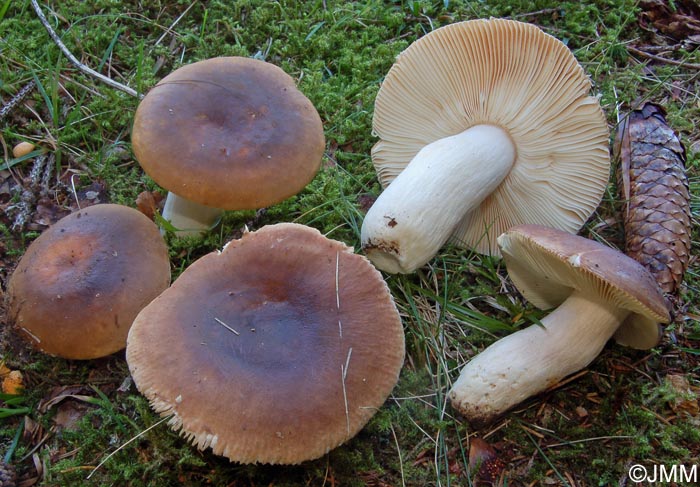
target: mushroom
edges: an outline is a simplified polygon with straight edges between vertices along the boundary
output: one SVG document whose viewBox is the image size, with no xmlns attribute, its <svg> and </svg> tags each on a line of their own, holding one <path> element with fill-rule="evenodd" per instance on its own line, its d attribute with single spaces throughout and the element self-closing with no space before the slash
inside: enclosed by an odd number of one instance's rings
<svg viewBox="0 0 700 487">
<path fill-rule="evenodd" d="M 141 101 L 136 111 L 132 134 L 133 151 L 144 171 L 163 187 L 169 190 L 162 216 L 180 230 L 180 235 L 201 233 L 216 224 L 223 210 L 257 209 L 277 203 L 301 191 L 313 178 L 319 169 L 325 144 L 322 123 L 313 105 L 296 87 L 293 79 L 277 66 L 258 60 L 240 57 L 219 57 L 183 66 L 162 79 Z"/>
<path fill-rule="evenodd" d="M 538 323 L 500 339 L 470 361 L 462 370 L 449 395 L 452 405 L 472 421 L 487 422 L 523 400 L 556 384 L 564 377 L 584 368 L 597 357 L 608 340 L 613 336 L 617 343 L 637 349 L 653 348 L 660 339 L 660 322 L 668 323 L 669 315 L 662 293 L 651 274 L 639 263 L 620 252 L 597 242 L 559 230 L 535 225 L 519 225 L 499 236 L 498 241 L 511 279 L 523 296 L 535 306 L 542 309 L 557 308 Z"/>
<path fill-rule="evenodd" d="M 390 273 L 410 273 L 426 263 L 451 237 L 456 244 L 487 254 L 499 255 L 495 240 L 504 231 L 519 223 L 536 223 L 576 233 L 599 204 L 609 178 L 608 126 L 597 99 L 587 95 L 592 84 L 568 48 L 561 42 L 532 25 L 511 20 L 495 19 L 466 21 L 439 28 L 416 41 L 400 55 L 383 82 L 376 99 L 373 128 L 380 139 L 372 149 L 372 159 L 384 190 L 364 218 L 361 232 L 363 249 L 376 266 Z"/>
<path fill-rule="evenodd" d="M 47 353 L 70 359 L 92 359 L 108 355 L 124 348 L 129 328 L 139 311 L 169 285 L 170 269 L 168 250 L 156 226 L 150 220 L 135 209 L 115 204 L 101 204 L 88 207 L 66 216 L 50 227 L 30 244 L 10 278 L 8 287 L 9 315 L 16 328 L 37 348 Z"/>
<path fill-rule="evenodd" d="M 227 244 L 221 252 L 213 252 L 192 263 L 169 288 L 139 314 L 129 334 L 126 357 L 135 383 L 159 414 L 171 417 L 168 423 L 200 449 L 211 448 L 214 453 L 242 463 L 294 464 L 317 458 L 354 436 L 382 405 L 397 382 L 404 356 L 404 338 L 400 318 L 386 283 L 370 262 L 342 243 L 326 238 L 314 229 L 299 224 L 283 223 L 264 227 Z"/>
</svg>

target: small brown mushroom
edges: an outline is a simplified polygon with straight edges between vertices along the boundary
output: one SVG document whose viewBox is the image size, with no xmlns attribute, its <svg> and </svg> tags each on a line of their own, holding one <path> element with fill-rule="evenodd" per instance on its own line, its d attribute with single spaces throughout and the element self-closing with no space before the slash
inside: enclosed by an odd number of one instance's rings
<svg viewBox="0 0 700 487">
<path fill-rule="evenodd" d="M 296 87 L 293 79 L 277 66 L 263 61 L 240 57 L 220 57 L 185 65 L 165 77 L 146 95 L 137 108 L 132 133 L 132 143 L 136 158 L 146 172 L 160 185 L 169 191 L 162 216 L 180 230 L 180 234 L 199 233 L 214 224 L 223 210 L 257 209 L 277 203 L 301 191 L 319 170 L 325 144 L 322 123 L 314 106 Z"/>
<path fill-rule="evenodd" d="M 122 205 L 102 204 L 82 209 L 63 218 L 50 227 L 29 246 L 10 279 L 8 289 L 10 317 L 16 328 L 37 348 L 47 353 L 70 359 L 90 359 L 108 355 L 124 348 L 129 328 L 139 311 L 169 285 L 170 267 L 167 248 L 155 225 L 137 210 Z"/>
<path fill-rule="evenodd" d="M 653 348 L 660 339 L 660 322 L 668 323 L 669 316 L 662 293 L 651 274 L 637 262 L 624 254 L 597 242 L 562 231 L 536 225 L 519 225 L 497 238 L 511 279 L 526 299 L 541 309 L 557 308 L 538 323 L 497 341 L 470 361 L 462 370 L 450 393 L 451 404 L 470 420 L 487 422 L 521 401 L 554 385 L 568 375 L 584 368 L 597 357 L 611 336 L 620 344 L 639 349 Z"/>
<path fill-rule="evenodd" d="M 170 287 L 138 315 L 128 337 L 127 360 L 135 383 L 159 414 L 173 416 L 168 423 L 201 449 L 210 447 L 214 453 L 242 463 L 294 464 L 317 458 L 354 436 L 384 402 L 397 382 L 404 356 L 404 338 L 400 318 L 385 281 L 367 259 L 340 242 L 323 237 L 317 230 L 298 224 L 284 223 L 264 227 L 226 245 L 222 251 L 209 254 L 192 263 Z"/>
</svg>

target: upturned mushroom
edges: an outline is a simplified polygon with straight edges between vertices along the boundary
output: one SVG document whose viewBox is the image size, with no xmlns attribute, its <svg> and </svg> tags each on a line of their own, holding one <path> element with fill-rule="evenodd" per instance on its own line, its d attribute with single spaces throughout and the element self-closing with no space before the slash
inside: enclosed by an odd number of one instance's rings
<svg viewBox="0 0 700 487">
<path fill-rule="evenodd" d="M 384 402 L 397 382 L 404 356 L 404 336 L 399 314 L 382 276 L 365 257 L 355 254 L 345 244 L 324 237 L 316 230 L 299 224 L 285 223 L 263 227 L 227 244 L 222 251 L 209 254 L 191 264 L 169 288 L 139 314 L 129 334 L 126 357 L 135 383 L 158 413 L 170 417 L 169 424 L 202 450 L 209 447 L 215 453 L 241 463 L 294 464 L 319 457 L 354 436 Z"/>
<path fill-rule="evenodd" d="M 162 216 L 180 230 L 179 235 L 197 234 L 208 229 L 217 222 L 223 210 L 257 209 L 277 203 L 298 193 L 311 181 L 320 168 L 325 142 L 321 120 L 314 106 L 296 87 L 293 79 L 277 66 L 263 61 L 240 57 L 220 57 L 185 65 L 165 77 L 143 98 L 136 111 L 132 133 L 132 143 L 136 158 L 146 173 L 169 192 Z"/>
<path fill-rule="evenodd" d="M 470 420 L 477 422 L 487 422 L 524 400 L 556 384 L 564 377 L 582 369 L 594 360 L 611 337 L 619 344 L 638 349 L 654 348 L 660 338 L 660 323 L 668 323 L 669 315 L 662 293 L 651 274 L 641 265 L 621 252 L 594 241 L 562 231 L 535 225 L 519 225 L 504 233 L 498 240 L 511 280 L 526 299 L 540 309 L 557 308 L 536 324 L 507 336 L 491 345 L 464 366 L 449 395 L 452 405 Z"/>
<path fill-rule="evenodd" d="M 168 250 L 156 226 L 140 212 L 125 206 L 110 204 L 101 204 L 88 207 L 71 214 L 56 222 L 30 244 L 10 278 L 8 288 L 8 307 L 10 320 L 23 336 L 38 349 L 50 354 L 70 359 L 92 359 L 108 355 L 124 348 L 129 328 L 139 311 L 170 284 L 170 267 Z"/>
<path fill-rule="evenodd" d="M 426 263 L 451 237 L 457 245 L 473 248 L 480 253 L 498 255 L 496 237 L 515 224 L 530 223 L 540 224 L 576 233 L 599 204 L 608 180 L 610 164 L 607 123 L 597 99 L 588 95 L 592 84 L 568 48 L 560 41 L 529 24 L 503 19 L 465 21 L 439 28 L 416 41 L 400 55 L 383 82 L 376 99 L 372 130 L 380 137 L 372 151 L 372 159 L 384 190 L 366 215 L 362 227 L 362 245 L 368 257 L 380 269 L 393 273 L 410 273 Z"/>
</svg>

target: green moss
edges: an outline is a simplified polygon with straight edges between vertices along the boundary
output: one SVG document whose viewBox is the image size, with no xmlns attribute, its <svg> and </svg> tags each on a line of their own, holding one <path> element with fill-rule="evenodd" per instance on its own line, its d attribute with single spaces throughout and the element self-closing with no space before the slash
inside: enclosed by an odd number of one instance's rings
<svg viewBox="0 0 700 487">
<path fill-rule="evenodd" d="M 96 362 L 74 363 L 47 357 L 14 343 L 5 353 L 27 375 L 29 415 L 49 432 L 56 409 L 40 410 L 38 405 L 58 387 L 87 383 L 105 391 L 106 400 L 88 386 L 82 393 L 91 400 L 75 430 L 52 434 L 36 452 L 48 467 L 44 485 L 333 485 L 469 485 L 467 437 L 487 435 L 508 465 L 508 485 L 555 482 L 565 486 L 569 473 L 581 485 L 617 485 L 629 463 L 678 462 L 699 456 L 700 435 L 696 418 L 674 413 L 671 407 L 678 394 L 662 379 L 669 370 L 686 375 L 695 387 L 699 381 L 700 324 L 690 319 L 670 329 L 662 346 L 648 355 L 609 345 L 584 375 L 566 386 L 529 400 L 489 428 L 476 428 L 463 421 L 451 408 L 445 396 L 464 362 L 504 334 L 536 322 L 543 316 L 514 291 L 499 260 L 480 257 L 462 249 L 447 247 L 427 266 L 412 276 L 386 276 L 403 319 L 407 343 L 407 361 L 392 397 L 356 438 L 320 459 L 295 467 L 242 466 L 194 449 L 163 423 L 122 448 L 86 482 L 87 469 L 159 420 L 136 390 L 116 391 L 128 372 L 122 355 Z M 359 249 L 363 196 L 377 196 L 381 190 L 371 163 L 373 105 L 379 86 L 398 54 L 420 36 L 437 27 L 459 20 L 505 16 L 537 24 L 571 48 L 592 81 L 612 128 L 631 102 L 644 97 L 665 105 L 669 122 L 689 145 L 696 142 L 700 111 L 695 99 L 697 73 L 672 64 L 649 62 L 626 49 L 654 41 L 649 30 L 639 27 L 640 3 L 635 0 L 600 0 L 585 2 L 538 0 L 481 1 L 475 0 L 360 1 L 162 1 L 64 0 L 43 8 L 68 48 L 86 64 L 143 93 L 179 65 L 215 56 L 255 56 L 280 66 L 293 77 L 321 114 L 327 143 L 323 169 L 303 192 L 260 213 L 226 212 L 218 229 L 200 238 L 167 238 L 175 277 L 198 258 L 241 234 L 242 228 L 295 220 Z M 104 85 L 73 67 L 50 41 L 28 2 L 13 2 L 0 25 L 0 93 L 5 101 L 35 76 L 41 86 L 2 123 L 0 135 L 7 146 L 29 137 L 55 153 L 62 177 L 56 188 L 67 188 L 71 174 L 78 188 L 97 182 L 105 185 L 110 201 L 133 206 L 140 191 L 161 189 L 141 171 L 130 149 L 130 128 L 138 100 Z M 616 232 L 619 202 L 612 185 L 588 229 L 607 237 Z M 12 233 L 7 220 L 0 220 L 5 261 L 11 266 L 38 232 Z M 698 270 L 694 263 L 682 294 L 693 317 L 698 315 Z M 691 181 L 693 216 L 700 215 L 698 156 L 690 151 L 687 166 Z M 669 54 L 690 63 L 700 63 L 699 52 L 681 49 Z M 18 418 L 0 421 L 0 436 L 15 434 Z M 15 166 L 12 173 L 20 180 L 31 168 L 30 162 Z M 27 477 L 35 474 L 30 456 L 18 466 Z M 24 457 L 34 445 L 22 440 L 14 458 Z M 693 253 L 698 253 L 698 228 L 693 230 Z M 582 419 L 575 408 L 581 404 L 589 414 Z M 668 339 L 670 330 L 677 332 L 676 344 Z"/>
</svg>

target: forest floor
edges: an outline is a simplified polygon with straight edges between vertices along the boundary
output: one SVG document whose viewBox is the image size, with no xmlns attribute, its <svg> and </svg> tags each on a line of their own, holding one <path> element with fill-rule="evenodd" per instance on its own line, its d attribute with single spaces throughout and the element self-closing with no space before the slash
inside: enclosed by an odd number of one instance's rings
<svg viewBox="0 0 700 487">
<path fill-rule="evenodd" d="M 325 126 L 326 148 L 321 172 L 301 194 L 263 211 L 227 212 L 220 226 L 201 239 L 167 237 L 174 278 L 196 259 L 240 236 L 243 230 L 284 221 L 300 222 L 359 249 L 359 230 L 365 210 L 381 190 L 371 161 L 373 105 L 381 82 L 398 54 L 418 38 L 441 26 L 464 20 L 499 16 L 534 24 L 566 43 L 591 78 L 613 135 L 627 112 L 644 100 L 664 107 L 668 122 L 685 146 L 693 222 L 691 262 L 679 294 L 680 310 L 657 347 L 641 352 L 610 343 L 590 366 L 540 395 L 526 401 L 486 427 L 473 427 L 451 408 L 446 395 L 464 363 L 500 337 L 543 316 L 515 291 L 500 260 L 449 246 L 415 274 L 385 276 L 405 325 L 407 356 L 400 380 L 387 402 L 356 437 L 317 460 L 294 466 L 241 465 L 193 447 L 162 423 L 132 383 L 123 353 L 93 361 L 68 361 L 35 352 L 11 330 L 4 308 L 0 306 L 2 373 L 21 371 L 24 389 L 19 395 L 0 395 L 0 453 L 17 469 L 18 485 L 74 486 L 83 485 L 353 486 L 546 485 L 578 486 L 637 485 L 629 476 L 631 465 L 640 464 L 651 474 L 660 465 L 700 469 L 700 266 L 698 262 L 700 201 L 700 6 L 691 0 L 599 0 L 587 2 L 537 0 L 431 1 L 172 1 L 61 0 L 42 4 L 44 13 L 69 50 L 86 65 L 142 94 L 178 66 L 216 56 L 253 56 L 280 66 L 296 80 L 299 88 L 315 105 Z M 135 207 L 138 194 L 163 192 L 134 161 L 129 133 L 139 99 L 78 70 L 51 40 L 28 0 L 0 0 L 0 95 L 2 99 L 0 189 L 0 294 L 26 248 L 46 227 L 80 206 L 109 202 Z M 599 208 L 580 234 L 624 249 L 620 198 L 614 176 Z M 483 442 L 487 442 L 498 459 L 495 479 L 469 466 L 469 458 Z M 26 157 L 12 158 L 12 147 L 25 140 L 37 148 Z"/>
</svg>

